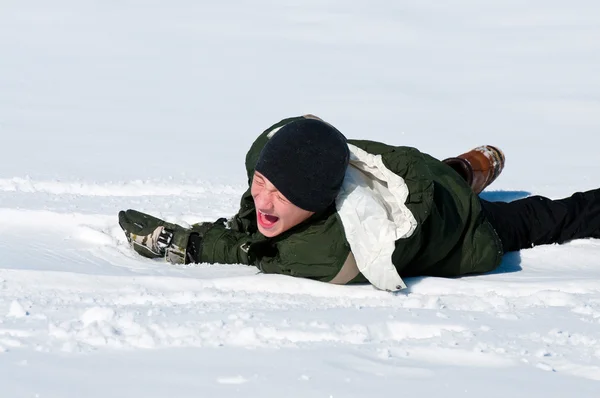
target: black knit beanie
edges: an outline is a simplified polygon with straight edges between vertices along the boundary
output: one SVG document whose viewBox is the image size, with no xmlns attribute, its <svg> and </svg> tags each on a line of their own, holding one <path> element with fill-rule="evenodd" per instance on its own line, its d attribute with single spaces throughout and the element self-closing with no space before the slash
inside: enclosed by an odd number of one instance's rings
<svg viewBox="0 0 600 398">
<path fill-rule="evenodd" d="M 324 210 L 333 203 L 341 187 L 349 160 L 349 150 L 345 136 L 332 126 L 320 120 L 308 119 L 299 119 L 283 126 L 271 137 L 260 153 L 255 170 L 262 174 L 290 201 L 295 205 L 305 210 L 316 212 Z"/>
</svg>

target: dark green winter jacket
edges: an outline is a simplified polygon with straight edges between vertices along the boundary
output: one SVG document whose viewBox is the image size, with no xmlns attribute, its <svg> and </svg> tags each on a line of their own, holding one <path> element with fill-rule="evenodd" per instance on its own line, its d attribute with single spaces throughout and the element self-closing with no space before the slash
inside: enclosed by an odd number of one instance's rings
<svg viewBox="0 0 600 398">
<path fill-rule="evenodd" d="M 365 140 L 349 140 L 352 164 L 358 167 L 364 158 L 368 164 L 363 171 L 350 165 L 344 184 L 355 176 L 359 181 L 358 189 L 350 184 L 329 209 L 313 216 L 301 224 L 273 238 L 267 238 L 258 232 L 254 204 L 249 188 L 242 196 L 240 209 L 227 226 L 215 226 L 205 234 L 202 245 L 201 263 L 239 263 L 253 265 L 266 273 L 277 273 L 329 282 L 336 277 L 352 251 L 361 273 L 350 282 L 364 282 L 368 280 L 377 287 L 388 290 L 398 290 L 405 286 L 395 278 L 420 275 L 448 277 L 487 272 L 497 267 L 501 260 L 502 250 L 498 236 L 482 214 L 479 199 L 455 171 L 440 161 L 411 147 L 393 146 Z M 256 163 L 261 150 L 272 134 L 280 127 L 297 118 L 290 118 L 273 125 L 258 137 L 246 155 L 246 167 L 250 186 Z M 384 231 L 369 229 L 364 215 L 372 211 L 393 211 L 396 206 L 395 216 L 385 215 L 382 223 Z M 390 177 L 389 181 L 371 182 L 377 174 Z M 405 203 L 391 203 L 389 192 L 391 191 Z M 384 196 L 370 193 L 373 186 L 379 186 Z M 402 237 L 384 244 L 395 233 Z M 372 203 L 361 209 L 356 209 L 361 203 Z M 367 197 L 367 202 L 359 191 L 375 197 Z"/>
</svg>

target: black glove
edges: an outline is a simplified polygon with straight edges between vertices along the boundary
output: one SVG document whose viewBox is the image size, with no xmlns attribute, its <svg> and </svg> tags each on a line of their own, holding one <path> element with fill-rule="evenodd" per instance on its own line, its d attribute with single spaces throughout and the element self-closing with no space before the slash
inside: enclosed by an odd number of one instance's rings
<svg viewBox="0 0 600 398">
<path fill-rule="evenodd" d="M 175 264 L 183 264 L 191 262 L 186 255 L 186 251 L 191 230 L 187 229 L 176 224 L 169 223 L 155 217 L 131 209 L 119 212 L 119 224 L 125 233 L 128 241 L 133 249 L 139 254 L 148 258 L 164 258 L 168 261 Z"/>
</svg>

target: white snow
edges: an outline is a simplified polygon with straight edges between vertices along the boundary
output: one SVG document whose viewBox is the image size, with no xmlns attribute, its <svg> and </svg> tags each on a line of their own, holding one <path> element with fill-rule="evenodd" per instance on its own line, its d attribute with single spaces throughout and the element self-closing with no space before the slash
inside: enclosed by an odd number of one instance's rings
<svg viewBox="0 0 600 398">
<path fill-rule="evenodd" d="M 5 315 L 8 317 L 13 317 L 20 318 L 28 315 L 28 313 L 18 301 L 15 300 L 11 302 L 8 313 Z"/>
<path fill-rule="evenodd" d="M 283 276 L 258 274 L 256 268 L 237 265 L 171 265 L 138 257 L 128 246 L 116 220 L 119 209 L 135 208 L 184 225 L 234 214 L 246 183 L 244 156 L 255 136 L 283 117 L 313 112 L 334 124 L 348 136 L 413 146 L 442 159 L 482 144 L 499 145 L 507 155 L 506 171 L 484 196 L 493 200 L 510 200 L 536 193 L 556 198 L 600 186 L 600 39 L 600 6 L 591 0 L 451 2 L 329 1 L 127 1 L 119 2 L 6 0 L 0 10 L 0 397 L 17 397 L 358 397 L 382 395 L 465 397 L 600 397 L 600 240 L 587 240 L 535 248 L 507 255 L 498 271 L 485 275 L 455 279 L 407 278 L 408 290 L 392 294 L 364 286 L 336 286 Z"/>
</svg>

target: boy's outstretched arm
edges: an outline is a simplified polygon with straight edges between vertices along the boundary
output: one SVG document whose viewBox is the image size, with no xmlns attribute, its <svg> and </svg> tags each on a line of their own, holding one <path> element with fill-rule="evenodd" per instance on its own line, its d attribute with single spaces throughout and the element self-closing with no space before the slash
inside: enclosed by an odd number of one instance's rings
<svg viewBox="0 0 600 398">
<path fill-rule="evenodd" d="M 240 225 L 235 225 L 233 229 L 231 224 L 239 221 L 239 214 L 228 222 L 224 217 L 214 222 L 204 222 L 194 225 L 190 228 L 183 227 L 135 210 L 119 211 L 119 224 L 123 230 L 131 247 L 139 254 L 148 258 L 162 258 L 174 264 L 203 263 L 245 264 L 254 265 L 254 259 L 250 254 L 250 246 L 253 240 L 251 233 L 239 229 Z"/>
</svg>

